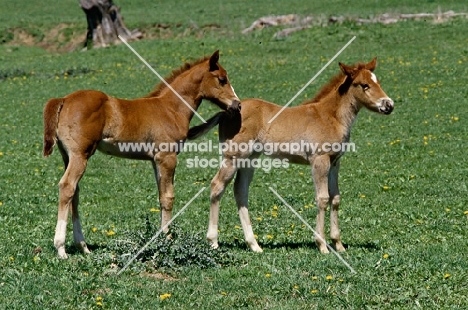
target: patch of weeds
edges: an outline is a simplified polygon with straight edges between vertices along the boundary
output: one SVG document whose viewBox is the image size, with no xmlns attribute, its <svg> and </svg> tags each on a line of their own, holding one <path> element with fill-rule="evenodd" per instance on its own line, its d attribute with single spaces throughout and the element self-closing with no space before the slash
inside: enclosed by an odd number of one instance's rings
<svg viewBox="0 0 468 310">
<path fill-rule="evenodd" d="M 175 270 L 190 266 L 202 269 L 232 265 L 235 261 L 234 256 L 225 250 L 221 249 L 213 250 L 207 241 L 200 234 L 182 232 L 182 230 L 173 223 L 170 228 L 171 239 L 162 233 L 139 255 L 136 261 L 146 264 L 154 268 L 167 268 Z M 122 238 L 114 240 L 108 245 L 110 250 L 115 254 L 115 263 L 120 267 L 122 267 L 155 236 L 159 228 L 152 224 L 148 218 L 146 218 L 144 227 L 139 228 L 135 231 L 124 233 Z"/>
<path fill-rule="evenodd" d="M 13 32 L 8 29 L 4 29 L 1 33 L 0 31 L 0 44 L 4 44 L 9 42 L 13 40 L 14 39 L 14 35 Z"/>
<path fill-rule="evenodd" d="M 21 77 L 28 76 L 31 74 L 21 69 L 10 69 L 8 70 L 0 70 L 0 81 L 10 78 Z"/>
</svg>

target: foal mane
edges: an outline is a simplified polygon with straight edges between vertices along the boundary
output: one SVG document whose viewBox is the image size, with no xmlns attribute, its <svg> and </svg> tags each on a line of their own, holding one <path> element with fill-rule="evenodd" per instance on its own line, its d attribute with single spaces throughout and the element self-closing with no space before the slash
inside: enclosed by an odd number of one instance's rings
<svg viewBox="0 0 468 310">
<path fill-rule="evenodd" d="M 338 73 L 338 74 L 331 78 L 329 82 L 323 86 L 315 96 L 310 100 L 308 100 L 302 103 L 302 105 L 310 104 L 318 102 L 331 92 L 335 90 L 337 90 L 341 92 L 345 92 L 349 86 L 350 85 L 345 85 L 346 80 L 343 79 L 347 76 L 342 72 Z M 365 68 L 365 64 L 363 63 L 358 63 L 351 66 L 355 68 L 359 71 Z M 346 90 L 341 89 L 342 86 L 346 86 Z"/>
<path fill-rule="evenodd" d="M 206 56 L 199 59 L 189 63 L 186 63 L 177 69 L 174 69 L 169 76 L 165 77 L 164 80 L 169 84 L 171 84 L 177 77 L 183 73 L 199 64 L 204 62 L 211 58 L 209 57 L 211 56 Z M 149 93 L 146 97 L 155 97 L 159 96 L 164 89 L 167 88 L 166 84 L 162 82 L 160 82 L 160 83 L 156 85 L 153 91 Z"/>
</svg>

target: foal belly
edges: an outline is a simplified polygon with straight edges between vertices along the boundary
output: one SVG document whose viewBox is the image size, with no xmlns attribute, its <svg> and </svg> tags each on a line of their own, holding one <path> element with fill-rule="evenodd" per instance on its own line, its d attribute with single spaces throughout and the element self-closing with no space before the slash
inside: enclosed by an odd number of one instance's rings
<svg viewBox="0 0 468 310">
<path fill-rule="evenodd" d="M 119 142 L 109 139 L 103 139 L 98 143 L 97 149 L 101 152 L 105 154 L 114 156 L 122 158 L 132 159 L 147 160 L 153 160 L 154 156 L 154 151 L 155 147 L 154 143 L 145 143 Z"/>
</svg>

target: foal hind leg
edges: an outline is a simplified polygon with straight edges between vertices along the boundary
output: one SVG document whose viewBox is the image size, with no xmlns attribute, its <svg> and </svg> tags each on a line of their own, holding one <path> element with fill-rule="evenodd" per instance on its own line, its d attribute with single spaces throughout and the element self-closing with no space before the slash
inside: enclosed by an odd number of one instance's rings
<svg viewBox="0 0 468 310">
<path fill-rule="evenodd" d="M 153 163 L 153 167 L 158 187 L 159 193 L 159 199 L 161 210 L 161 227 L 164 233 L 168 233 L 169 229 L 167 224 L 168 224 L 172 217 L 172 211 L 174 199 L 174 185 L 173 187 L 175 170 L 177 162 L 176 153 L 160 152 L 155 157 L 155 162 Z"/>
<path fill-rule="evenodd" d="M 328 182 L 330 202 L 331 207 L 330 210 L 330 231 L 331 239 L 336 251 L 342 252 L 346 250 L 345 249 L 341 241 L 340 236 L 340 232 L 338 224 L 338 215 L 340 200 L 340 194 L 338 184 L 338 179 L 339 163 L 334 164 L 330 170 Z"/>
<path fill-rule="evenodd" d="M 212 248 L 214 249 L 218 248 L 218 231 L 219 211 L 219 207 L 220 201 L 228 184 L 230 183 L 234 176 L 236 172 L 236 168 L 234 165 L 233 160 L 229 158 L 225 158 L 224 161 L 216 175 L 214 177 L 211 182 L 210 205 L 210 213 L 208 230 L 207 235 L 207 239 L 211 245 Z"/>
<path fill-rule="evenodd" d="M 74 242 L 75 246 L 85 254 L 87 254 L 91 253 L 86 244 L 82 230 L 79 214 L 78 210 L 79 198 L 79 185 L 77 184 L 76 186 L 75 193 L 72 200 L 72 216 L 73 230 Z"/>
<path fill-rule="evenodd" d="M 238 211 L 246 243 L 250 247 L 252 251 L 260 253 L 263 251 L 258 244 L 254 236 L 252 226 L 248 212 L 248 202 L 249 186 L 252 180 L 254 173 L 254 168 L 243 168 L 238 170 L 235 181 L 234 186 L 234 193 L 236 201 L 238 207 Z"/>
<path fill-rule="evenodd" d="M 74 226 L 74 233 L 75 245 L 78 239 L 80 245 L 84 243 L 85 247 L 81 247 L 83 251 L 87 250 L 83 235 L 81 231 L 81 225 L 79 225 L 79 219 L 77 211 L 78 205 L 78 200 L 77 189 L 78 183 L 85 171 L 87 162 L 86 158 L 71 154 L 70 159 L 62 147 L 60 149 L 66 168 L 66 170 L 59 183 L 59 201 L 57 225 L 54 240 L 54 245 L 57 250 L 59 258 L 68 258 L 65 250 L 66 230 L 70 207 L 75 214 L 73 222 Z"/>
</svg>

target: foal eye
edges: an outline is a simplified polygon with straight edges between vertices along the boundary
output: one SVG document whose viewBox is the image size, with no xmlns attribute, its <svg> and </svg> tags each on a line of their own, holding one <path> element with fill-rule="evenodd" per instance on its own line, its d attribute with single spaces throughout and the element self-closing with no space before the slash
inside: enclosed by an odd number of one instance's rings
<svg viewBox="0 0 468 310">
<path fill-rule="evenodd" d="M 218 79 L 220 84 L 223 86 L 227 83 L 227 78 L 225 77 L 219 77 Z"/>
<path fill-rule="evenodd" d="M 365 92 L 367 90 L 370 88 L 368 84 L 362 84 L 361 86 Z"/>
</svg>

